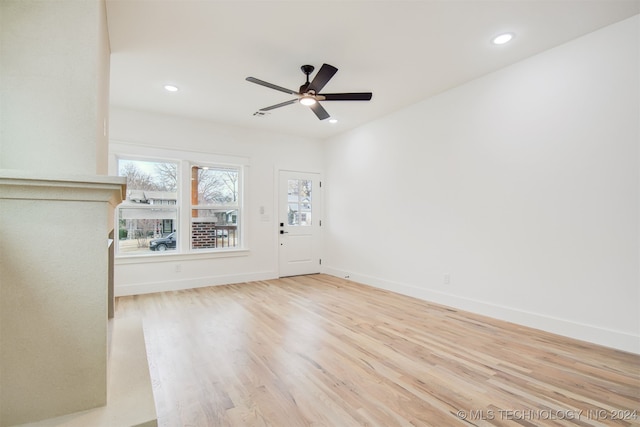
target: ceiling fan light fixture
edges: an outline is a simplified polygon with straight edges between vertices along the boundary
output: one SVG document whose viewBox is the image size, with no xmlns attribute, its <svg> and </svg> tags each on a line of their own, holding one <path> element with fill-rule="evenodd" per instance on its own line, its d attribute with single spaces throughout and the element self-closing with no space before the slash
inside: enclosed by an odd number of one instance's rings
<svg viewBox="0 0 640 427">
<path fill-rule="evenodd" d="M 299 101 L 302 105 L 309 106 L 313 105 L 316 103 L 316 99 L 314 97 L 307 95 L 303 96 L 302 96 Z"/>
</svg>

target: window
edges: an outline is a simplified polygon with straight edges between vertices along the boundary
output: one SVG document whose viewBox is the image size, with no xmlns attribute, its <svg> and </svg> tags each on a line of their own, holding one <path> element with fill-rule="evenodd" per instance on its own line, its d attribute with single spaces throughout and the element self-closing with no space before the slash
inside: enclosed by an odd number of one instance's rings
<svg viewBox="0 0 640 427">
<path fill-rule="evenodd" d="M 291 180 L 288 180 L 288 226 L 312 226 L 311 208 L 312 198 L 312 180 L 299 179 Z"/>
<path fill-rule="evenodd" d="M 118 207 L 118 239 L 117 250 L 119 256 L 167 253 L 217 251 L 227 251 L 240 246 L 241 192 L 242 166 L 191 165 L 188 161 L 137 160 L 124 158 L 117 161 L 119 175 L 127 177 L 127 189 L 126 200 Z M 180 195 L 180 189 L 192 193 Z"/>
<path fill-rule="evenodd" d="M 240 172 L 239 168 L 219 167 L 214 167 L 195 165 L 191 169 L 191 249 L 198 250 L 215 248 L 236 247 L 239 241 L 239 184 Z"/>
<path fill-rule="evenodd" d="M 119 159 L 118 164 L 119 175 L 127 177 L 127 190 L 126 199 L 120 206 L 118 210 L 118 254 L 124 255 L 129 254 L 149 253 L 151 251 L 175 250 L 177 246 L 178 226 L 178 191 L 177 178 L 178 164 L 171 162 L 162 162 L 129 160 Z"/>
</svg>

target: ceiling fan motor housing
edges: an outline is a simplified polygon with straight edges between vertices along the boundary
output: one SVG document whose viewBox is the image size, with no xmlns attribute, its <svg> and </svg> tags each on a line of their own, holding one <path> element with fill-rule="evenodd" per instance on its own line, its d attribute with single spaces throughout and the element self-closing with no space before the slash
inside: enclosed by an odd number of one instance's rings
<svg viewBox="0 0 640 427">
<path fill-rule="evenodd" d="M 308 82 L 299 87 L 299 93 L 301 94 L 306 94 L 309 86 L 311 84 Z"/>
</svg>

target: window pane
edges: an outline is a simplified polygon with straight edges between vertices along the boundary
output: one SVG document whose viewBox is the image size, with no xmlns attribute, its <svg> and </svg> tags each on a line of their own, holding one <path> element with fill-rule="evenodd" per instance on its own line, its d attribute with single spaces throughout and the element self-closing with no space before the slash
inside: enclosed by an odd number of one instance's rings
<svg viewBox="0 0 640 427">
<path fill-rule="evenodd" d="M 288 180 L 288 226 L 312 226 L 312 180 Z"/>
<path fill-rule="evenodd" d="M 144 200 L 144 191 L 166 192 L 177 193 L 177 164 L 169 162 L 158 162 L 131 160 L 125 160 L 121 159 L 118 163 L 119 175 L 127 178 L 127 199 L 134 197 Z M 175 202 L 176 197 L 172 198 Z"/>
<path fill-rule="evenodd" d="M 240 170 L 236 168 L 218 167 L 193 166 L 191 173 L 191 246 L 192 250 L 227 248 L 236 246 L 240 243 L 239 222 L 239 186 Z"/>
<path fill-rule="evenodd" d="M 119 211 L 119 217 L 118 254 L 136 254 L 158 252 L 162 252 L 166 250 L 175 250 L 177 246 L 177 212 L 175 208 L 163 208 L 121 207 Z"/>
<path fill-rule="evenodd" d="M 192 205 L 234 205 L 238 203 L 238 182 L 239 172 L 237 169 L 225 168 L 215 168 L 195 166 L 192 169 Z"/>
<path fill-rule="evenodd" d="M 121 159 L 118 163 L 119 174 L 127 178 L 127 198 L 120 206 L 118 216 L 119 229 L 118 234 L 118 253 L 124 255 L 129 254 L 152 253 L 168 250 L 176 250 L 177 246 L 177 163 L 130 160 Z"/>
<path fill-rule="evenodd" d="M 239 241 L 238 222 L 238 210 L 204 209 L 197 209 L 198 215 L 192 218 L 192 249 L 205 249 L 231 247 L 237 246 Z"/>
</svg>

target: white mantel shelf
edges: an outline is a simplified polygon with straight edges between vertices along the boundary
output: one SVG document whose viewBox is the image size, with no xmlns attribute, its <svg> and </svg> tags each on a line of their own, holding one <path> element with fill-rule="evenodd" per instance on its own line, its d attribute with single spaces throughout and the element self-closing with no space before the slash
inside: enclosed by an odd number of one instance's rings
<svg viewBox="0 0 640 427">
<path fill-rule="evenodd" d="M 18 170 L 0 169 L 0 198 L 5 199 L 59 200 L 93 201 L 102 202 L 107 202 L 114 206 L 125 198 L 126 184 L 126 177 L 56 174 L 46 174 L 28 171 Z"/>
</svg>

